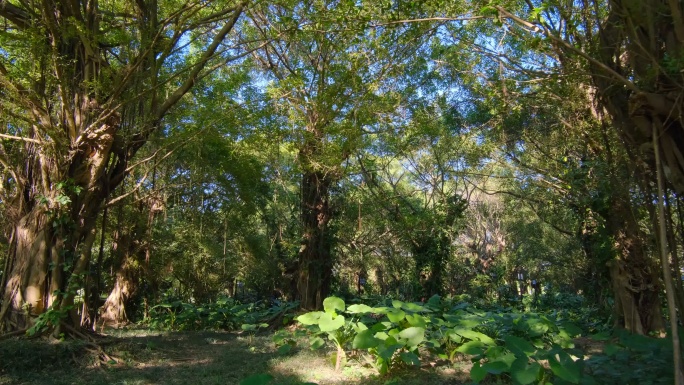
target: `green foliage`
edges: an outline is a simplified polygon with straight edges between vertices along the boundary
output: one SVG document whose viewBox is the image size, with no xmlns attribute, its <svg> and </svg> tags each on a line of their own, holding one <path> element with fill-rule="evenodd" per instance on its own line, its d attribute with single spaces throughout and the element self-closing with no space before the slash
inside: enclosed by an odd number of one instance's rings
<svg viewBox="0 0 684 385">
<path fill-rule="evenodd" d="M 592 355 L 586 362 L 586 369 L 594 378 L 601 379 L 601 383 L 638 385 L 645 384 L 651 385 L 660 384 L 671 384 L 674 377 L 672 362 L 672 343 L 671 338 L 652 338 L 635 334 L 631 334 L 623 330 L 619 330 L 612 333 L 605 332 L 594 336 L 594 339 L 604 341 L 602 351 Z"/>
<path fill-rule="evenodd" d="M 223 297 L 209 304 L 198 305 L 176 301 L 163 302 L 150 308 L 150 316 L 142 321 L 142 324 L 155 329 L 172 330 L 192 330 L 215 329 L 232 330 L 241 329 L 248 332 L 253 332 L 268 326 L 268 322 L 275 320 L 282 316 L 283 319 L 292 319 L 294 311 L 299 304 L 285 302 L 269 307 L 264 302 L 243 303 L 227 297 Z"/>
<path fill-rule="evenodd" d="M 394 300 L 386 306 L 352 305 L 346 310 L 341 299 L 332 297 L 326 300 L 328 304 L 336 304 L 327 307 L 331 312 L 312 312 L 301 315 L 298 319 L 311 333 L 312 348 L 320 348 L 325 344 L 319 335 L 326 334 L 346 356 L 352 350 L 363 351 L 370 357 L 369 361 L 382 374 L 398 367 L 420 366 L 421 356 L 432 354 L 452 361 L 457 354 L 470 357 L 474 364 L 470 377 L 477 383 L 489 376 L 506 377 L 516 384 L 528 384 L 541 381 L 557 381 L 575 384 L 593 384 L 595 380 L 584 372 L 584 355 L 574 347 L 573 339 L 582 333 L 581 329 L 568 321 L 534 313 L 521 313 L 514 311 L 487 312 L 479 310 L 466 303 L 449 298 L 434 296 L 425 303 L 413 303 Z M 549 362 L 547 370 L 542 362 Z M 333 330 L 330 320 L 336 322 Z M 347 318 L 337 312 L 348 314 Z"/>
</svg>

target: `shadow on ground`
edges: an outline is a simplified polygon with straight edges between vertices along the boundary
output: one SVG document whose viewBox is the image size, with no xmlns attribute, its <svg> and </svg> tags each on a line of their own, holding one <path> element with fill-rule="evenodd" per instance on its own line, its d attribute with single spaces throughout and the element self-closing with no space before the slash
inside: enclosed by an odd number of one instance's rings
<svg viewBox="0 0 684 385">
<path fill-rule="evenodd" d="M 401 372 L 392 377 L 378 378 L 372 369 L 353 364 L 338 373 L 327 361 L 323 352 L 313 352 L 307 349 L 294 349 L 289 355 L 279 355 L 269 335 L 252 336 L 226 332 L 196 332 L 160 333 L 152 334 L 148 331 L 130 331 L 118 334 L 102 346 L 107 353 L 119 359 L 119 363 L 101 363 L 82 341 L 54 342 L 19 338 L 0 342 L 0 384 L 51 384 L 60 385 L 94 384 L 151 385 L 172 384 L 239 384 L 241 380 L 253 374 L 268 373 L 276 378 L 270 384 L 293 385 L 311 382 L 321 385 L 384 384 L 398 385 L 429 384 L 454 385 L 467 383 L 468 375 L 448 368 L 414 370 Z"/>
</svg>

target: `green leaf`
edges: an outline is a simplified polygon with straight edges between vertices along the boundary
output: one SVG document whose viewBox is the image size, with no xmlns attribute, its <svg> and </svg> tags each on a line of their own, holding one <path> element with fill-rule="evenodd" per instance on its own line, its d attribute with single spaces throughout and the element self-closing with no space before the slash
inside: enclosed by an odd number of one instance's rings
<svg viewBox="0 0 684 385">
<path fill-rule="evenodd" d="M 355 337 L 352 343 L 352 348 L 357 349 L 367 349 L 376 347 L 383 341 L 373 336 L 374 333 L 369 328 L 358 333 Z"/>
<path fill-rule="evenodd" d="M 242 380 L 238 385 L 266 385 L 270 383 L 275 378 L 271 375 L 266 373 L 261 373 L 259 374 L 252 375 Z"/>
<path fill-rule="evenodd" d="M 392 300 L 392 305 L 393 307 L 398 309 L 401 308 L 404 303 L 404 302 L 397 300 Z"/>
<path fill-rule="evenodd" d="M 549 325 L 547 321 L 540 319 L 533 318 L 525 321 L 525 322 L 529 329 L 528 333 L 530 337 L 540 336 L 546 333 L 549 329 Z"/>
<path fill-rule="evenodd" d="M 434 295 L 428 299 L 427 304 L 434 307 L 439 307 L 441 303 L 441 296 L 440 296 L 437 294 Z"/>
<path fill-rule="evenodd" d="M 292 350 L 292 346 L 290 344 L 286 344 L 281 346 L 277 349 L 278 354 L 283 355 L 287 354 L 288 353 Z"/>
<path fill-rule="evenodd" d="M 327 297 L 323 302 L 323 306 L 326 313 L 335 313 L 335 310 L 339 310 L 340 312 L 345 310 L 345 302 L 341 298 L 335 297 Z"/>
<path fill-rule="evenodd" d="M 575 337 L 581 334 L 582 334 L 582 329 L 573 323 L 569 322 L 562 322 L 561 326 L 567 333 L 570 337 Z"/>
<path fill-rule="evenodd" d="M 404 310 L 414 312 L 422 312 L 427 311 L 427 309 L 421 305 L 414 303 L 404 303 L 402 307 Z"/>
<path fill-rule="evenodd" d="M 406 314 L 405 318 L 411 326 L 423 327 L 424 328 L 426 327 L 426 323 L 425 319 L 422 315 L 418 314 Z"/>
<path fill-rule="evenodd" d="M 253 331 L 257 329 L 257 325 L 251 324 L 242 324 L 241 327 L 242 330 L 247 331 Z"/>
<path fill-rule="evenodd" d="M 325 313 L 318 311 L 314 311 L 316 312 L 311 312 L 303 314 L 297 317 L 297 320 L 301 323 L 305 325 L 317 325 L 319 322 L 320 317 Z"/>
<path fill-rule="evenodd" d="M 481 341 L 477 340 L 467 342 L 455 349 L 458 352 L 471 355 L 478 355 L 484 352 L 484 348 L 483 350 L 484 345 Z"/>
<path fill-rule="evenodd" d="M 493 362 L 488 362 L 483 365 L 482 364 L 482 369 L 489 373 L 497 375 L 508 371 L 509 369 L 509 364 L 508 366 L 505 362 L 499 361 L 495 361 Z"/>
<path fill-rule="evenodd" d="M 310 347 L 312 350 L 316 350 L 324 346 L 325 345 L 325 341 L 321 338 L 319 337 L 315 337 L 311 339 L 310 343 Z"/>
<path fill-rule="evenodd" d="M 484 379 L 486 377 L 487 373 L 486 369 L 485 369 L 481 367 L 479 362 L 475 362 L 472 367 L 470 371 L 470 375 L 472 380 L 476 383 L 478 383 Z"/>
<path fill-rule="evenodd" d="M 391 322 L 398 323 L 402 321 L 405 317 L 405 312 L 399 309 L 392 309 L 387 312 L 388 317 Z"/>
<path fill-rule="evenodd" d="M 521 357 L 512 363 L 510 371 L 511 375 L 514 381 L 522 385 L 526 385 L 531 383 L 535 381 L 539 374 L 542 369 L 541 365 L 536 362 L 534 362 L 528 365 L 528 359 L 525 357 Z"/>
<path fill-rule="evenodd" d="M 333 318 L 333 315 L 330 313 L 325 313 L 321 315 L 318 323 L 321 331 L 328 332 L 336 330 L 344 326 L 345 319 L 343 315 L 339 315 Z"/>
<path fill-rule="evenodd" d="M 460 343 L 463 341 L 463 337 L 455 333 L 449 333 L 448 335 L 449 337 L 453 342 Z"/>
<path fill-rule="evenodd" d="M 363 313 L 369 313 L 373 312 L 373 308 L 367 305 L 363 304 L 353 304 L 355 305 L 351 305 L 347 308 L 347 312 L 352 314 Z"/>
<path fill-rule="evenodd" d="M 536 350 L 533 345 L 526 340 L 519 337 L 509 335 L 504 337 L 505 346 L 518 357 L 527 357 L 535 352 Z"/>
<path fill-rule="evenodd" d="M 378 346 L 378 353 L 379 357 L 386 361 L 389 361 L 397 350 L 401 349 L 403 346 L 399 344 L 393 344 L 389 345 L 387 344 L 383 344 Z"/>
<path fill-rule="evenodd" d="M 411 352 L 402 352 L 401 354 L 400 352 L 400 357 L 403 362 L 407 364 L 419 367 L 420 365 L 420 359 L 415 353 Z"/>
<path fill-rule="evenodd" d="M 403 330 L 397 335 L 403 340 L 405 340 L 407 346 L 414 347 L 418 345 L 425 340 L 424 334 L 426 329 L 419 327 L 410 327 Z"/>
<path fill-rule="evenodd" d="M 478 340 L 489 346 L 496 346 L 496 342 L 490 337 L 482 333 L 467 329 L 459 328 L 455 328 L 454 331 L 455 333 L 471 340 Z"/>
<path fill-rule="evenodd" d="M 579 364 L 572 359 L 568 353 L 559 348 L 554 348 L 548 358 L 549 365 L 553 373 L 560 378 L 574 384 L 578 384 L 581 376 L 581 368 Z"/>
</svg>

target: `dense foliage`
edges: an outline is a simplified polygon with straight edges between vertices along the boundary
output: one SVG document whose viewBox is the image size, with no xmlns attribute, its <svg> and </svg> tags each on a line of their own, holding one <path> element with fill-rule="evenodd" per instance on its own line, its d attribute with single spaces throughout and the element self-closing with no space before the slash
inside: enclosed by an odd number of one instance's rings
<svg viewBox="0 0 684 385">
<path fill-rule="evenodd" d="M 659 0 L 566 1 L 548 0 L 393 1 L 320 0 L 234 1 L 106 0 L 73 2 L 0 0 L 0 331 L 60 335 L 134 323 L 167 330 L 230 329 L 252 333 L 291 322 L 295 309 L 306 312 L 297 319 L 315 332 L 314 346 L 322 346 L 324 335 L 336 344 L 336 368 L 361 349 L 381 374 L 400 366 L 418 366 L 426 353 L 448 361 L 457 353 L 472 357 L 474 382 L 493 375 L 515 382 L 594 383 L 599 376 L 619 377 L 621 372 L 601 369 L 638 357 L 661 364 L 662 355 L 673 354 L 675 366 L 680 367 L 679 313 L 684 307 L 682 272 L 684 165 L 684 10 L 679 2 Z M 615 332 L 602 357 L 585 359 L 574 353 L 573 338 L 580 333 Z M 674 335 L 669 353 L 663 341 L 627 337 L 622 330 L 642 336 Z M 684 385 L 680 370 L 675 370 L 677 385 Z"/>
</svg>

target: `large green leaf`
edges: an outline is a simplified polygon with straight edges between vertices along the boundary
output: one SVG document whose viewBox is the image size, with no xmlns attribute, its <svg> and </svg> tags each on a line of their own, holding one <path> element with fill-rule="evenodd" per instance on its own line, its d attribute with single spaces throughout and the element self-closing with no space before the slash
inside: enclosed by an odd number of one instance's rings
<svg viewBox="0 0 684 385">
<path fill-rule="evenodd" d="M 392 309 L 387 312 L 388 317 L 391 322 L 398 323 L 402 321 L 405 317 L 405 313 L 403 310 L 397 309 Z"/>
<path fill-rule="evenodd" d="M 434 295 L 428 299 L 427 304 L 433 307 L 439 307 L 441 303 L 441 296 L 440 296 L 437 294 Z"/>
<path fill-rule="evenodd" d="M 477 355 L 483 353 L 484 349 L 484 344 L 478 340 L 477 340 L 467 342 L 455 349 L 458 352 L 471 355 Z"/>
<path fill-rule="evenodd" d="M 411 352 L 402 352 L 401 354 L 400 352 L 400 357 L 403 362 L 407 364 L 419 367 L 420 365 L 420 359 L 415 353 Z"/>
<path fill-rule="evenodd" d="M 487 373 L 486 369 L 482 367 L 481 367 L 479 362 L 475 362 L 472 367 L 470 371 L 470 375 L 472 380 L 476 383 L 478 383 L 484 379 L 486 377 Z"/>
<path fill-rule="evenodd" d="M 426 322 L 424 316 L 423 316 L 419 314 L 406 314 L 405 318 L 411 326 L 414 326 L 421 327 L 425 328 L 427 323 Z"/>
<path fill-rule="evenodd" d="M 413 303 L 405 302 L 402 306 L 403 309 L 407 311 L 414 312 L 419 312 L 432 311 L 428 309 L 427 309 L 423 306 L 419 304 Z"/>
<path fill-rule="evenodd" d="M 461 328 L 455 328 L 454 331 L 457 334 L 463 337 L 467 338 L 471 340 L 478 340 L 486 345 L 491 346 L 496 346 L 496 342 L 490 337 L 482 333 L 474 331 L 469 329 Z"/>
<path fill-rule="evenodd" d="M 320 330 L 324 332 L 328 332 L 336 330 L 344 326 L 345 319 L 344 316 L 340 315 L 333 317 L 333 314 L 329 313 L 325 313 L 320 316 L 319 323 Z"/>
<path fill-rule="evenodd" d="M 541 319 L 537 318 L 531 318 L 524 321 L 524 323 L 528 328 L 528 332 L 530 337 L 540 336 L 548 332 L 550 326 L 548 320 Z"/>
<path fill-rule="evenodd" d="M 515 360 L 511 366 L 510 372 L 511 376 L 515 382 L 522 385 L 526 385 L 531 383 L 535 381 L 539 375 L 539 374 L 542 369 L 541 365 L 537 362 L 533 362 L 528 365 L 528 359 L 525 357 L 521 357 Z"/>
<path fill-rule="evenodd" d="M 371 307 L 367 305 L 363 304 L 353 304 L 355 305 L 351 305 L 347 308 L 347 312 L 352 314 L 363 313 L 370 313 L 374 311 L 375 310 Z"/>
<path fill-rule="evenodd" d="M 568 353 L 559 348 L 554 348 L 550 353 L 548 359 L 549 365 L 553 373 L 560 378 L 574 384 L 578 384 L 581 376 L 581 368 L 580 364 L 574 361 Z"/>
<path fill-rule="evenodd" d="M 500 361 L 494 361 L 492 362 L 488 362 L 483 365 L 482 364 L 482 369 L 486 370 L 488 374 L 489 373 L 497 375 L 508 371 L 509 370 L 509 366 L 504 362 Z"/>
<path fill-rule="evenodd" d="M 317 325 L 319 322 L 320 317 L 325 313 L 318 311 L 314 311 L 316 312 L 311 312 L 303 314 L 297 317 L 297 320 L 301 323 L 305 325 Z"/>
<path fill-rule="evenodd" d="M 355 337 L 352 343 L 352 348 L 357 349 L 367 349 L 376 347 L 383 341 L 374 337 L 372 330 L 367 329 L 358 333 Z"/>
<path fill-rule="evenodd" d="M 410 327 L 403 330 L 397 335 L 403 340 L 405 340 L 406 345 L 410 347 L 414 347 L 418 345 L 425 340 L 424 334 L 426 329 L 419 327 Z"/>
<path fill-rule="evenodd" d="M 378 346 L 378 355 L 384 360 L 389 361 L 392 357 L 396 351 L 402 348 L 401 344 L 382 344 Z"/>
<path fill-rule="evenodd" d="M 535 352 L 536 350 L 533 345 L 526 340 L 519 337 L 509 335 L 504 337 L 506 347 L 518 357 L 527 357 Z"/>
<path fill-rule="evenodd" d="M 335 297 L 327 297 L 323 302 L 323 306 L 326 313 L 333 313 L 337 310 L 341 312 L 345 310 L 345 302 L 341 298 Z"/>
<path fill-rule="evenodd" d="M 582 329 L 573 323 L 569 322 L 565 321 L 567 322 L 562 322 L 561 325 L 562 329 L 564 329 L 570 337 L 575 337 L 581 334 L 582 334 Z"/>
</svg>

